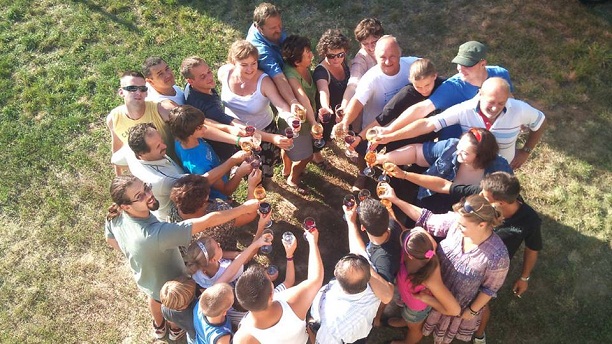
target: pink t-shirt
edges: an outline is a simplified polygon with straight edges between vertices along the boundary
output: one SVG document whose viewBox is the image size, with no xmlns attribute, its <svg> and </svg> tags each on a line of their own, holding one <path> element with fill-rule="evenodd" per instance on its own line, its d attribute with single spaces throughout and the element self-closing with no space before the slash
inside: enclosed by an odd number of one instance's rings
<svg viewBox="0 0 612 344">
<path fill-rule="evenodd" d="M 400 268 L 397 275 L 397 285 L 400 296 L 405 305 L 410 309 L 416 311 L 421 311 L 426 309 L 428 305 L 422 301 L 417 299 L 414 295 L 426 289 L 426 286 L 422 284 L 417 286 L 414 286 L 409 278 L 407 270 L 404 263 L 404 254 L 402 254 L 401 259 Z"/>
</svg>

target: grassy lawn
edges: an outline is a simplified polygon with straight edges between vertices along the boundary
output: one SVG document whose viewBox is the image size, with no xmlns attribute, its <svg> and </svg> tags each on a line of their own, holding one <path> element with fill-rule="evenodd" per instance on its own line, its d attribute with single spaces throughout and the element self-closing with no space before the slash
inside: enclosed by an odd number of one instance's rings
<svg viewBox="0 0 612 344">
<path fill-rule="evenodd" d="M 148 311 L 122 257 L 105 244 L 102 224 L 109 201 L 108 187 L 113 174 L 110 162 L 110 139 L 103 122 L 107 113 L 122 102 L 116 95 L 119 71 L 138 68 L 148 55 L 162 55 L 174 70 L 180 85 L 178 67 L 184 56 L 199 55 L 216 68 L 223 63 L 230 43 L 246 34 L 257 1 L 188 1 L 168 0 L 146 1 L 49 1 L 2 0 L 0 8 L 0 147 L 0 263 L 0 343 L 150 342 Z M 286 0 L 275 2 L 283 8 L 286 31 L 310 37 L 314 46 L 325 29 L 337 26 L 352 38 L 352 29 L 362 17 L 375 16 L 382 20 L 387 32 L 397 36 L 405 54 L 432 58 L 443 75 L 455 73 L 451 61 L 460 43 L 477 39 L 489 45 L 489 63 L 509 69 L 516 89 L 515 96 L 543 110 L 549 121 L 548 132 L 526 165 L 518 173 L 525 190 L 524 197 L 543 216 L 544 246 L 527 293 L 522 299 L 513 298 L 508 283 L 493 304 L 493 319 L 487 332 L 490 343 L 612 343 L 612 327 L 606 324 L 612 313 L 612 172 L 612 36 L 611 32 L 612 2 L 588 7 L 575 0 L 541 1 L 392 0 L 295 2 Z M 333 264 L 348 250 L 340 212 L 341 200 L 352 180 L 353 169 L 343 158 L 334 160 L 336 175 L 326 174 L 311 166 L 306 181 L 318 191 L 306 199 L 275 186 L 271 191 L 279 228 L 293 229 L 302 218 L 315 213 L 324 230 L 320 244 L 329 278 Z M 385 328 L 374 332 L 372 343 L 382 343 L 403 334 Z M 305 276 L 305 247 L 297 249 L 298 278 Z M 522 254 L 517 252 L 508 280 L 518 278 Z"/>
</svg>

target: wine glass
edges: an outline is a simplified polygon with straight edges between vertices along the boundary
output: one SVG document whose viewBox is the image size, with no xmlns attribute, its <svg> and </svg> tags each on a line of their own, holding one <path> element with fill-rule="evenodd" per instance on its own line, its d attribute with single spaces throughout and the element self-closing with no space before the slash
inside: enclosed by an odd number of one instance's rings
<svg viewBox="0 0 612 344">
<path fill-rule="evenodd" d="M 347 131 L 344 137 L 344 140 L 347 145 L 347 149 L 345 151 L 345 155 L 349 158 L 357 157 L 359 155 L 354 150 L 350 148 L 350 145 L 354 143 L 356 139 L 355 133 L 351 130 Z"/>
<path fill-rule="evenodd" d="M 259 204 L 259 208 L 258 210 L 261 214 L 266 215 L 270 213 L 272 209 L 271 206 L 271 204 L 267 202 L 262 202 Z M 273 224 L 273 222 L 271 218 L 266 224 L 264 227 L 266 228 L 270 228 Z"/>
<path fill-rule="evenodd" d="M 325 112 L 320 116 L 322 123 L 327 124 L 325 123 L 329 123 L 332 117 L 332 114 L 328 112 Z"/>
<path fill-rule="evenodd" d="M 316 223 L 313 217 L 308 217 L 306 218 L 305 218 L 302 225 L 305 231 L 310 232 L 311 232 L 316 229 Z M 304 233 L 304 239 L 308 240 L 307 239 L 306 233 Z"/>
<path fill-rule="evenodd" d="M 366 139 L 369 143 L 370 144 L 373 142 L 380 133 L 380 131 L 378 128 L 374 127 L 369 129 L 366 132 Z"/>
<path fill-rule="evenodd" d="M 254 135 L 256 129 L 255 128 L 254 126 L 247 124 L 245 128 L 246 135 L 249 136 L 253 136 L 253 133 Z"/>
<path fill-rule="evenodd" d="M 362 202 L 366 199 L 371 197 L 371 192 L 367 189 L 361 189 L 358 194 L 358 198 L 360 202 Z"/>
<path fill-rule="evenodd" d="M 369 177 L 373 177 L 375 173 L 373 166 L 375 165 L 376 161 L 376 151 L 371 149 L 368 149 L 367 153 L 365 155 L 364 160 L 366 161 L 367 167 L 363 170 L 363 174 Z"/>
<path fill-rule="evenodd" d="M 261 202 L 262 201 L 266 198 L 266 191 L 262 185 L 258 185 L 254 190 L 254 196 L 257 200 Z"/>
<path fill-rule="evenodd" d="M 241 141 L 240 144 L 241 149 L 246 152 L 251 152 L 253 148 L 253 145 L 251 141 L 245 140 L 246 141 Z"/>
<path fill-rule="evenodd" d="M 259 150 L 262 148 L 260 147 L 262 140 L 262 135 L 259 133 L 254 133 L 252 136 L 253 147 L 255 150 Z"/>
<path fill-rule="evenodd" d="M 294 138 L 298 138 L 299 136 L 299 132 L 301 128 L 301 121 L 298 119 L 293 119 L 291 122 L 291 126 L 293 130 L 294 134 Z"/>
<path fill-rule="evenodd" d="M 266 255 L 270 254 L 272 251 L 272 244 L 273 237 L 269 240 L 271 241 L 265 241 L 271 243 L 268 245 L 264 245 L 260 247 L 260 253 Z M 273 231 L 270 229 L 264 229 L 262 233 L 262 235 L 269 234 L 273 235 Z"/>
<path fill-rule="evenodd" d="M 387 193 L 390 187 L 389 183 L 383 182 L 379 182 L 377 186 L 376 191 L 379 198 Z M 392 204 L 389 200 L 385 199 L 381 199 L 381 203 L 387 208 L 391 208 Z"/>
<path fill-rule="evenodd" d="M 289 231 L 285 232 L 284 232 L 282 236 L 282 242 L 287 246 L 291 246 L 295 240 L 296 239 L 293 233 Z"/>
<path fill-rule="evenodd" d="M 325 139 L 324 141 L 323 136 L 324 129 L 321 123 L 316 123 L 312 126 L 311 131 L 311 135 L 315 138 L 314 143 L 313 143 L 316 148 L 320 148 L 324 147 L 325 143 Z"/>
<path fill-rule="evenodd" d="M 258 169 L 261 165 L 261 158 L 258 154 L 252 153 L 246 161 L 250 164 L 253 169 Z M 248 161 L 249 160 L 251 161 Z"/>
<path fill-rule="evenodd" d="M 293 139 L 295 136 L 295 134 L 292 128 L 291 127 L 287 127 L 286 129 L 285 127 L 285 137 L 287 137 L 289 139 Z M 294 144 L 292 143 L 290 147 L 287 149 L 286 150 L 288 151 L 294 148 Z"/>
<path fill-rule="evenodd" d="M 270 280 L 270 281 L 274 282 L 278 277 L 279 273 L 279 270 L 277 266 L 275 265 L 269 265 L 266 270 L 266 272 Z"/>
<path fill-rule="evenodd" d="M 301 123 L 304 123 L 306 120 L 306 109 L 300 105 L 298 106 L 297 107 L 295 113 L 296 117 L 299 119 Z"/>
<path fill-rule="evenodd" d="M 381 182 L 389 183 L 390 182 L 389 173 L 393 171 L 395 171 L 394 170 L 396 166 L 394 163 L 388 161 L 383 163 L 382 167 L 383 171 L 383 172 L 380 177 L 379 175 L 378 181 Z"/>
<path fill-rule="evenodd" d="M 341 108 L 341 104 L 335 105 L 334 112 L 339 119 L 342 119 L 344 115 L 345 114 L 344 109 Z"/>
<path fill-rule="evenodd" d="M 354 195 L 353 194 L 349 194 L 343 197 L 343 205 L 349 210 L 351 210 L 356 204 L 356 200 Z M 343 214 L 343 218 L 346 222 L 346 214 Z"/>
</svg>

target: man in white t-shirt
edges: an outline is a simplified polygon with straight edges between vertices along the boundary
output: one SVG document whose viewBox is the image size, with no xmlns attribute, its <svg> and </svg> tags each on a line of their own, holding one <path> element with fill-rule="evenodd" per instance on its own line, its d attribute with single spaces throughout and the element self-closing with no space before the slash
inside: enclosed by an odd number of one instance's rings
<svg viewBox="0 0 612 344">
<path fill-rule="evenodd" d="M 500 149 L 499 154 L 508 161 L 513 169 L 520 168 L 540 140 L 545 130 L 545 117 L 543 113 L 524 102 L 510 97 L 510 86 L 505 79 L 498 77 L 486 79 L 475 98 L 456 105 L 437 115 L 428 118 L 420 119 L 392 133 L 383 133 L 377 137 L 377 143 L 385 143 L 418 136 L 433 131 L 438 131 L 445 127 L 455 124 L 460 124 L 463 133 L 473 127 L 484 128 L 490 131 L 496 138 Z M 515 144 L 522 127 L 527 127 L 529 131 L 528 137 L 522 148 L 517 150 Z"/>
<path fill-rule="evenodd" d="M 181 105 L 185 104 L 185 99 L 183 91 L 180 87 L 175 84 L 176 82 L 173 72 L 166 62 L 161 57 L 153 56 L 145 60 L 142 66 L 142 72 L 146 79 L 146 84 L 149 89 L 146 100 L 158 102 L 162 100 L 168 99 L 172 101 L 177 105 Z"/>
</svg>

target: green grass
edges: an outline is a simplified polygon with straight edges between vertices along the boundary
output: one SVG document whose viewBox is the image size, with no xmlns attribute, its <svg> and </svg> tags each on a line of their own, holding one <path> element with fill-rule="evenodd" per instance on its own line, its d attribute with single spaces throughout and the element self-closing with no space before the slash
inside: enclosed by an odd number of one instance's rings
<svg viewBox="0 0 612 344">
<path fill-rule="evenodd" d="M 121 256 L 105 246 L 102 228 L 112 171 L 109 165 L 110 141 L 103 122 L 107 112 L 122 102 L 116 95 L 120 71 L 139 68 L 141 62 L 150 55 L 162 55 L 173 68 L 180 84 L 184 83 L 177 72 L 181 60 L 188 55 L 200 55 L 216 68 L 224 62 L 230 42 L 245 35 L 256 1 L 237 0 L 224 2 L 179 1 L 1 1 L 0 14 L 0 147 L 0 237 L 0 342 L 149 342 L 149 318 L 143 295 L 139 293 Z M 450 62 L 460 43 L 472 39 L 484 41 L 490 48 L 489 63 L 509 68 L 516 89 L 515 96 L 543 110 L 551 123 L 541 145 L 519 174 L 529 202 L 543 215 L 545 245 L 527 295 L 521 300 L 512 297 L 507 285 L 493 305 L 494 318 L 488 333 L 492 343 L 595 343 L 612 341 L 612 331 L 605 321 L 612 312 L 610 284 L 612 277 L 612 218 L 612 165 L 611 34 L 612 4 L 585 7 L 577 1 L 535 2 L 490 0 L 486 2 L 456 1 L 315 1 L 299 3 L 279 0 L 288 32 L 309 36 L 314 46 L 325 28 L 338 27 L 350 37 L 355 24 L 366 15 L 378 16 L 389 33 L 397 35 L 405 54 L 431 58 L 445 76 L 455 72 Z M 347 174 L 335 179 L 313 167 L 307 181 L 329 192 L 312 195 L 308 202 L 276 188 L 277 214 L 288 228 L 306 213 L 316 211 L 330 223 L 329 235 L 345 235 L 337 208 L 350 179 Z M 321 242 L 327 268 L 342 251 L 331 240 Z M 518 277 L 521 257 L 517 253 L 509 279 Z M 373 335 L 381 341 L 399 334 L 385 329 Z M 304 276 L 304 267 L 298 267 L 298 276 Z"/>
</svg>

